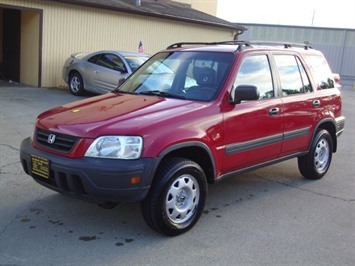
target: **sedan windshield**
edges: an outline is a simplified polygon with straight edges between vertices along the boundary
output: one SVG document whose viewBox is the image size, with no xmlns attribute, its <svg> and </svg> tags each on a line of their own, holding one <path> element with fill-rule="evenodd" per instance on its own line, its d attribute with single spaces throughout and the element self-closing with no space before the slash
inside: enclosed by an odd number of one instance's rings
<svg viewBox="0 0 355 266">
<path fill-rule="evenodd" d="M 196 52 L 185 52 L 166 52 L 158 53 L 150 59 L 132 75 L 128 79 L 119 89 L 119 92 L 125 93 L 150 95 L 163 97 L 202 101 L 210 101 L 217 97 L 225 81 L 234 58 L 234 53 Z"/>
<path fill-rule="evenodd" d="M 146 56 L 124 56 L 124 57 L 129 65 L 133 73 L 140 65 L 141 65 L 147 60 L 150 58 Z"/>
</svg>

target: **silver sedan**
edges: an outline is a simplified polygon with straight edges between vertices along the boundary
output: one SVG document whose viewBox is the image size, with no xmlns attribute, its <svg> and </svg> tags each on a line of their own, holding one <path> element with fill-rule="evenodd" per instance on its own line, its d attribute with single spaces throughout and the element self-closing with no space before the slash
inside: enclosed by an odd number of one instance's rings
<svg viewBox="0 0 355 266">
<path fill-rule="evenodd" d="M 148 54 L 138 53 L 125 51 L 109 50 L 105 50 L 92 53 L 74 53 L 67 59 L 63 67 L 63 80 L 69 85 L 69 89 L 72 94 L 77 96 L 82 95 L 87 91 L 90 91 L 98 94 L 102 94 L 111 91 L 117 87 L 120 79 L 125 78 L 133 72 L 150 57 Z"/>
</svg>

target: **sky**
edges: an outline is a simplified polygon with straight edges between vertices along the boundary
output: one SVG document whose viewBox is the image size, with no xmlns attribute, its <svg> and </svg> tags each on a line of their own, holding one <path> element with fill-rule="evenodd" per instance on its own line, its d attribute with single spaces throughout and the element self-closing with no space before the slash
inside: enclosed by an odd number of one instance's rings
<svg viewBox="0 0 355 266">
<path fill-rule="evenodd" d="M 217 17 L 231 22 L 240 23 L 271 24 L 282 25 L 305 26 L 336 28 L 346 28 L 355 29 L 355 0 L 298 0 L 294 1 L 290 0 L 219 0 L 217 8 Z"/>
</svg>

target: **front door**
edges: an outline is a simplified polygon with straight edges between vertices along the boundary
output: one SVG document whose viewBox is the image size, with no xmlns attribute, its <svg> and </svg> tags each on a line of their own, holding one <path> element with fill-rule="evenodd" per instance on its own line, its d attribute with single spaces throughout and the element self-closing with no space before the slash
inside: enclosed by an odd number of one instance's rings
<svg viewBox="0 0 355 266">
<path fill-rule="evenodd" d="M 259 100 L 241 102 L 240 104 L 236 104 L 233 109 L 225 113 L 225 155 L 223 165 L 223 173 L 238 170 L 244 168 L 277 158 L 281 151 L 283 138 L 283 105 L 281 99 L 275 97 L 273 82 L 270 67 L 268 54 L 256 54 L 246 57 L 243 61 L 238 71 L 234 84 L 235 87 L 239 85 L 256 85 L 260 93 Z"/>
<path fill-rule="evenodd" d="M 93 68 L 93 79 L 94 87 L 99 89 L 103 91 L 109 92 L 118 87 L 118 83 L 121 78 L 125 78 L 127 75 L 119 71 L 119 69 L 125 69 L 125 65 L 121 58 L 113 54 L 107 53 L 101 55 L 98 59 L 97 64 Z"/>
</svg>

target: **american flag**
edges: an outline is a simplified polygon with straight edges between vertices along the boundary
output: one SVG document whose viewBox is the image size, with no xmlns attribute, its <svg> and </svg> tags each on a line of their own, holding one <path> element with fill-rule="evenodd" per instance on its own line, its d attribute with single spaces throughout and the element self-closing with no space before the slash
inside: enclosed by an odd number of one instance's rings
<svg viewBox="0 0 355 266">
<path fill-rule="evenodd" d="M 141 42 L 140 40 L 138 50 L 139 53 L 143 53 L 144 49 L 143 48 L 142 40 Z"/>
</svg>

